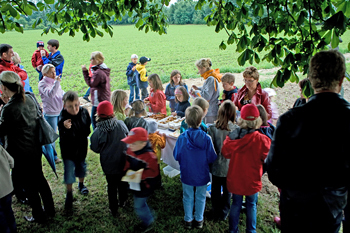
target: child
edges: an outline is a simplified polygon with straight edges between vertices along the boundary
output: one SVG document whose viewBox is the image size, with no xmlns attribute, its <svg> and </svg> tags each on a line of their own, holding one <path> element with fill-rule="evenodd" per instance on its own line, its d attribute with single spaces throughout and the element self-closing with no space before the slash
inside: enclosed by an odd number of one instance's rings
<svg viewBox="0 0 350 233">
<path fill-rule="evenodd" d="M 307 85 L 308 79 L 306 78 L 304 79 L 300 81 L 299 80 L 300 94 L 300 98 L 298 98 L 295 102 L 293 106 L 293 108 L 296 107 L 300 106 L 306 103 L 309 100 L 304 96 L 303 91 L 304 87 Z"/>
<path fill-rule="evenodd" d="M 144 169 L 142 173 L 140 187 L 141 191 L 133 191 L 134 201 L 134 208 L 136 213 L 142 222 L 135 230 L 146 232 L 153 228 L 154 217 L 151 212 L 147 204 L 147 200 L 160 182 L 160 175 L 159 166 L 155 155 L 148 140 L 148 132 L 144 129 L 140 127 L 136 127 L 130 131 L 129 136 L 121 140 L 128 145 L 126 163 L 124 169 L 125 171 L 129 170 L 137 171 L 141 169 Z"/>
<path fill-rule="evenodd" d="M 268 94 L 270 101 L 271 106 L 271 110 L 272 114 L 270 120 L 269 118 L 268 123 L 270 123 L 274 125 L 276 125 L 278 117 L 279 117 L 278 108 L 277 104 L 274 102 L 273 101 L 275 95 L 276 97 L 276 91 L 271 88 L 265 88 L 262 90 L 265 90 Z M 265 110 L 266 112 L 266 109 Z"/>
<path fill-rule="evenodd" d="M 212 212 L 215 219 L 221 220 L 225 221 L 229 213 L 230 207 L 230 202 L 231 194 L 228 192 L 226 182 L 227 173 L 229 165 L 229 160 L 223 157 L 221 153 L 221 149 L 224 141 L 226 137 L 232 131 L 239 127 L 235 124 L 234 124 L 236 116 L 236 110 L 235 106 L 231 100 L 225 100 L 221 105 L 218 112 L 218 116 L 217 120 L 214 125 L 210 125 L 208 128 L 208 133 L 211 137 L 214 145 L 215 150 L 217 154 L 217 158 L 213 164 L 211 169 L 212 177 L 211 202 L 212 200 Z M 221 190 L 223 191 L 223 195 L 221 195 Z"/>
<path fill-rule="evenodd" d="M 175 89 L 180 86 L 183 86 L 186 90 L 188 93 L 188 88 L 186 84 L 182 82 L 182 77 L 180 71 L 176 70 L 173 70 L 171 73 L 170 78 L 170 82 L 166 87 L 165 93 L 166 97 L 166 100 L 170 101 L 169 102 L 169 106 L 171 110 L 171 112 L 174 112 L 177 104 L 175 99 Z"/>
<path fill-rule="evenodd" d="M 47 57 L 46 52 L 42 50 L 40 51 L 42 59 L 44 64 L 53 64 L 56 68 L 56 76 L 61 75 L 62 75 L 64 63 L 64 59 L 62 55 L 58 49 L 59 47 L 59 41 L 55 39 L 51 39 L 47 42 L 48 46 L 49 47 L 47 47 L 50 53 Z"/>
<path fill-rule="evenodd" d="M 171 113 L 174 116 L 184 117 L 185 115 L 185 110 L 190 106 L 191 106 L 189 101 L 189 95 L 187 91 L 184 86 L 180 86 L 176 88 L 175 93 L 175 100 L 177 104 L 175 107 L 175 111 Z"/>
<path fill-rule="evenodd" d="M 127 67 L 126 74 L 127 78 L 127 82 L 130 88 L 129 105 L 134 99 L 134 93 L 135 95 L 135 99 L 140 99 L 139 93 L 139 89 L 136 83 L 137 78 L 138 78 L 136 69 L 136 65 L 138 57 L 136 54 L 132 54 L 131 57 L 131 61 Z"/>
<path fill-rule="evenodd" d="M 203 118 L 203 110 L 198 106 L 194 105 L 186 109 L 185 115 L 187 123 L 189 127 L 184 133 L 179 136 L 174 149 L 174 158 L 179 162 L 181 175 L 181 179 L 183 190 L 183 202 L 185 215 L 184 218 L 185 223 L 184 227 L 187 229 L 194 227 L 199 228 L 203 228 L 203 215 L 205 207 L 207 183 L 210 181 L 209 172 L 209 164 L 213 163 L 217 157 L 210 137 L 206 133 L 199 129 L 201 123 Z M 193 216 L 193 207 L 195 206 L 194 219 Z"/>
<path fill-rule="evenodd" d="M 275 126 L 269 122 L 267 120 L 267 113 L 264 107 L 264 106 L 259 104 L 257 107 L 259 111 L 260 118 L 262 119 L 262 124 L 258 131 L 267 136 L 272 140 L 273 135 L 275 130 Z"/>
<path fill-rule="evenodd" d="M 156 74 L 152 74 L 148 77 L 148 81 L 150 86 L 150 96 L 144 99 L 145 103 L 149 106 L 149 111 L 154 113 L 158 113 L 167 114 L 166 107 L 166 97 L 163 91 L 164 89 L 162 85 L 162 83 L 158 75 Z"/>
<path fill-rule="evenodd" d="M 37 49 L 33 54 L 31 60 L 33 68 L 39 73 L 39 80 L 40 82 L 43 76 L 41 72 L 43 65 L 44 65 L 43 62 L 41 54 L 41 50 L 43 50 L 45 54 L 46 57 L 48 57 L 49 53 L 44 48 L 44 42 L 42 41 L 37 41 Z"/>
<path fill-rule="evenodd" d="M 150 60 L 151 62 L 151 59 L 146 57 L 141 57 L 139 60 L 139 62 L 141 63 L 136 65 L 136 69 L 139 75 L 138 76 L 136 79 L 137 86 L 141 91 L 141 99 L 143 100 L 148 97 L 148 93 L 147 89 L 148 85 L 147 78 L 147 71 L 145 67 Z"/>
<path fill-rule="evenodd" d="M 246 224 L 246 232 L 256 232 L 256 206 L 258 198 L 258 193 L 261 189 L 262 185 L 261 178 L 263 170 L 263 164 L 269 151 L 271 140 L 266 136 L 255 130 L 260 127 L 262 123 L 257 107 L 253 104 L 245 104 L 241 110 L 241 116 L 238 120 L 238 124 L 239 128 L 231 132 L 224 142 L 221 152 L 224 157 L 230 160 L 229 168 L 227 176 L 227 187 L 229 192 L 232 193 L 232 204 L 229 217 L 229 232 L 238 232 L 239 217 L 242 206 L 243 196 L 245 196 L 247 213 Z"/>
<path fill-rule="evenodd" d="M 231 73 L 225 73 L 222 77 L 221 79 L 223 88 L 224 89 L 223 91 L 221 103 L 226 100 L 231 100 L 233 103 L 235 96 L 236 98 L 238 91 L 238 89 L 235 85 L 234 87 L 235 80 L 235 76 Z"/>
<path fill-rule="evenodd" d="M 207 133 L 207 126 L 204 122 L 204 118 L 206 115 L 208 111 L 209 107 L 209 103 L 205 99 L 201 97 L 196 97 L 192 104 L 192 106 L 193 106 L 197 105 L 198 106 L 202 109 L 203 113 L 203 118 L 200 127 L 203 131 Z M 180 131 L 180 133 L 186 132 L 185 131 L 188 127 L 186 121 L 187 120 L 183 120 L 181 124 Z"/>
<path fill-rule="evenodd" d="M 60 145 L 62 157 L 64 164 L 64 182 L 67 187 L 67 192 L 65 204 L 65 209 L 71 209 L 73 204 L 72 185 L 75 181 L 75 177 L 79 177 L 79 190 L 83 195 L 87 195 L 89 191 L 84 184 L 84 178 L 86 175 L 86 164 L 85 160 L 87 155 L 88 141 L 87 137 L 89 137 L 91 120 L 88 111 L 84 108 L 80 107 L 79 97 L 74 91 L 68 91 L 63 95 L 64 108 L 60 114 L 59 119 L 58 126 L 60 138 Z"/>
<path fill-rule="evenodd" d="M 158 164 L 160 162 L 161 154 L 161 150 L 165 148 L 166 144 L 166 138 L 165 134 L 160 135 L 158 131 L 157 132 L 158 124 L 156 121 L 152 120 L 148 122 L 149 128 L 149 140 L 156 155 L 158 160 Z"/>
<path fill-rule="evenodd" d="M 145 108 L 144 102 L 141 100 L 134 100 L 131 105 L 132 109 L 130 111 L 129 118 L 128 116 L 125 120 L 125 123 L 129 131 L 134 128 L 137 127 L 141 127 L 147 130 L 148 132 L 148 125 L 147 121 L 141 116 L 146 116 L 147 114 L 144 108 Z"/>
<path fill-rule="evenodd" d="M 111 100 L 112 106 L 113 104 L 113 109 L 115 117 L 119 120 L 125 121 L 126 117 L 125 110 L 126 106 L 128 103 L 128 97 L 126 92 L 122 90 L 116 90 L 112 92 Z"/>
<path fill-rule="evenodd" d="M 101 101 L 97 108 L 97 116 L 98 114 L 97 127 L 91 137 L 91 143 L 90 148 L 95 152 L 100 154 L 100 160 L 103 171 L 106 176 L 108 191 L 109 206 L 111 213 L 114 217 L 117 215 L 118 205 L 118 195 L 119 197 L 119 206 L 124 207 L 127 197 L 128 183 L 120 181 L 124 174 L 124 169 L 126 157 L 126 145 L 120 141 L 126 137 L 129 131 L 123 121 L 117 120 L 114 116 L 113 107 L 111 103 L 107 101 Z"/>
</svg>

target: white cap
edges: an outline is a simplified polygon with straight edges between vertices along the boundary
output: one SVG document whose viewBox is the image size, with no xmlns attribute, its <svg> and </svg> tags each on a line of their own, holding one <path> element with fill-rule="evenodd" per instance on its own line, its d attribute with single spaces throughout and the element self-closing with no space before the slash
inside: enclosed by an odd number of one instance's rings
<svg viewBox="0 0 350 233">
<path fill-rule="evenodd" d="M 267 92 L 269 97 L 276 96 L 276 94 L 275 90 L 274 90 L 271 88 L 264 88 L 263 90 Z"/>
<path fill-rule="evenodd" d="M 135 54 L 132 54 L 131 57 L 131 59 L 137 58 L 139 57 Z"/>
</svg>

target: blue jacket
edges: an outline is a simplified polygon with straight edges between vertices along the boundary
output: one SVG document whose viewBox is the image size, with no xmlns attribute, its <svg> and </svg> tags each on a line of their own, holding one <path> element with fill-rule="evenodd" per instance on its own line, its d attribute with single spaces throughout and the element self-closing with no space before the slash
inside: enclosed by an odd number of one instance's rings
<svg viewBox="0 0 350 233">
<path fill-rule="evenodd" d="M 134 72 L 132 69 L 133 67 L 137 65 L 132 62 L 130 62 L 127 67 L 126 75 L 127 77 L 127 84 L 130 85 L 136 85 L 136 78 L 138 78 L 136 68 Z"/>
<path fill-rule="evenodd" d="M 45 56 L 43 57 L 42 58 L 44 66 L 46 64 L 51 64 L 55 66 L 56 68 L 56 74 L 57 76 L 61 74 L 62 74 L 63 70 L 64 60 L 63 56 L 60 53 L 60 51 L 58 51 L 54 54 L 50 53 L 48 57 Z"/>
<path fill-rule="evenodd" d="M 209 165 L 215 161 L 217 157 L 211 138 L 204 132 L 198 128 L 190 128 L 180 135 L 176 143 L 173 154 L 175 159 L 179 162 L 181 175 L 181 182 L 191 186 L 201 186 L 205 185 L 210 181 L 209 172 L 210 172 Z"/>
<path fill-rule="evenodd" d="M 269 124 L 268 122 L 269 126 L 262 126 L 262 127 L 258 129 L 258 131 L 267 136 L 272 140 L 275 130 L 275 126 L 270 123 Z"/>
<path fill-rule="evenodd" d="M 173 86 L 170 82 L 166 87 L 165 91 L 166 99 L 167 100 L 169 101 L 169 106 L 173 112 L 175 110 L 177 103 L 175 101 L 175 89 L 181 85 L 179 85 Z M 184 86 L 187 91 L 188 91 L 188 88 L 186 84 L 182 85 Z"/>
</svg>

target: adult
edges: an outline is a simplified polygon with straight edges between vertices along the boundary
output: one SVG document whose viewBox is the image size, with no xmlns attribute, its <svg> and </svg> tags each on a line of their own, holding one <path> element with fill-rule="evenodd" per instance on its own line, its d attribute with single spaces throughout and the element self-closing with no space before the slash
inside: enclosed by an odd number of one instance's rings
<svg viewBox="0 0 350 233">
<path fill-rule="evenodd" d="M 281 189 L 280 202 L 281 224 L 282 232 L 338 232 L 341 224 L 343 210 L 347 202 L 347 190 L 350 182 L 350 160 L 348 147 L 350 130 L 350 104 L 339 95 L 346 71 L 344 55 L 334 50 L 319 52 L 312 57 L 309 66 L 309 79 L 315 94 L 309 98 L 308 102 L 298 107 L 291 109 L 279 118 L 269 154 L 267 160 L 267 171 L 271 182 Z M 331 111 L 327 111 L 327 106 L 332 106 Z"/>
<path fill-rule="evenodd" d="M 56 133 L 57 131 L 58 119 L 61 112 L 63 108 L 63 103 L 62 99 L 64 94 L 60 84 L 61 80 L 60 76 L 56 76 L 56 69 L 54 65 L 50 64 L 47 64 L 42 68 L 43 78 L 39 83 L 38 86 L 40 96 L 42 101 L 44 117 L 46 120 L 54 130 Z M 55 143 L 52 144 L 54 151 L 54 158 L 56 163 L 60 163 L 62 161 L 57 156 L 55 149 Z"/>
<path fill-rule="evenodd" d="M 40 50 L 41 55 L 43 62 L 44 66 L 46 64 L 51 64 L 55 66 L 56 68 L 56 75 L 62 75 L 64 63 L 64 59 L 62 55 L 58 50 L 59 46 L 59 41 L 55 39 L 52 39 L 47 42 L 48 45 L 47 48 L 48 49 L 50 53 L 47 58 L 46 55 L 47 57 L 45 50 Z"/>
<path fill-rule="evenodd" d="M 23 87 L 25 86 L 24 81 L 25 80 L 27 79 L 27 72 L 17 66 L 12 62 L 12 58 L 14 55 L 13 48 L 11 45 L 7 44 L 1 44 L 0 47 L 0 74 L 4 71 L 12 71 L 18 74 L 18 75 L 22 81 L 22 85 Z M 1 94 L 1 90 L 0 92 Z"/>
<path fill-rule="evenodd" d="M 17 54 L 19 53 L 13 52 L 14 55 L 12 56 L 12 60 L 15 66 L 17 66 L 23 70 L 26 71 L 24 68 L 24 67 L 21 63 L 21 59 L 19 55 Z M 33 91 L 30 85 L 29 81 L 29 77 L 26 77 L 28 78 L 24 80 L 24 91 L 27 92 L 33 92 Z"/>
<path fill-rule="evenodd" d="M 86 83 L 91 89 L 91 98 L 92 104 L 91 115 L 91 119 L 93 130 L 96 126 L 96 113 L 97 107 L 99 103 L 105 100 L 110 100 L 110 94 L 111 96 L 110 87 L 110 70 L 104 62 L 104 57 L 102 53 L 98 51 L 91 53 L 90 61 L 92 65 L 91 69 L 92 77 L 89 76 L 89 73 L 85 65 L 82 65 L 82 69 L 84 77 Z"/>
<path fill-rule="evenodd" d="M 24 92 L 19 76 L 15 73 L 10 71 L 4 71 L 0 76 L 0 88 L 3 94 L 9 101 L 3 106 L 0 118 L 0 137 L 5 137 L 5 148 L 10 155 L 14 158 L 15 166 L 12 172 L 12 178 L 20 182 L 24 188 L 30 204 L 32 208 L 33 217 L 25 217 L 27 221 L 31 221 L 44 222 L 47 217 L 55 215 L 54 205 L 51 190 L 42 172 L 42 149 L 38 139 L 37 129 L 37 113 L 35 101 Z M 44 209 L 42 208 L 41 201 L 43 201 Z"/>
<path fill-rule="evenodd" d="M 241 89 L 239 89 L 238 93 L 234 100 L 234 103 L 237 107 L 240 112 L 242 110 L 241 109 L 244 105 L 249 104 L 253 104 L 257 105 L 259 104 L 263 105 L 268 115 L 268 119 L 270 119 L 272 115 L 272 113 L 270 101 L 268 94 L 266 91 L 262 90 L 261 86 L 259 82 L 259 75 L 258 71 L 255 67 L 251 66 L 252 67 L 247 67 L 243 73 L 244 80 L 245 84 Z"/>
<path fill-rule="evenodd" d="M 196 85 L 192 85 L 192 89 L 191 94 L 197 96 L 202 97 L 209 102 L 209 108 L 204 120 L 206 124 L 210 123 L 214 123 L 217 117 L 219 105 L 218 107 L 218 100 L 220 93 L 220 89 L 219 84 L 221 81 L 222 73 L 221 75 L 219 69 L 211 69 L 212 63 L 210 58 L 202 58 L 195 63 L 199 73 L 205 80 L 205 81 L 202 87 L 197 87 Z"/>
</svg>

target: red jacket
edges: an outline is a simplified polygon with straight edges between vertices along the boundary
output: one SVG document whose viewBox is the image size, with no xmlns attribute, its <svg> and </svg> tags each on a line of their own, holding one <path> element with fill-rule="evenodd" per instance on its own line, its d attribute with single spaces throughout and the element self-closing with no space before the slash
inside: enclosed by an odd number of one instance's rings
<svg viewBox="0 0 350 233">
<path fill-rule="evenodd" d="M 266 91 L 262 90 L 260 83 L 258 83 L 256 92 L 254 96 L 253 97 L 252 96 L 251 103 L 257 105 L 259 104 L 263 105 L 268 115 L 268 119 L 270 119 L 272 115 L 272 113 L 270 101 L 268 94 Z M 234 101 L 235 106 L 237 106 L 239 111 L 241 111 L 241 109 L 243 106 L 241 103 L 242 100 L 246 94 L 247 90 L 247 88 L 245 84 L 241 89 L 239 89 L 238 93 L 235 98 Z"/>
<path fill-rule="evenodd" d="M 4 71 L 12 71 L 18 74 L 22 81 L 23 88 L 25 85 L 24 80 L 28 79 L 27 78 L 27 72 L 17 66 L 12 62 L 6 62 L 5 60 L 1 59 L 0 60 L 0 73 L 2 73 Z"/>
<path fill-rule="evenodd" d="M 35 68 L 39 66 L 39 65 L 43 65 L 43 61 L 41 55 L 40 50 L 36 50 L 33 54 L 31 59 L 32 65 Z M 48 57 L 49 53 L 44 49 L 42 50 L 44 50 L 46 55 L 44 56 Z"/>
<path fill-rule="evenodd" d="M 150 94 L 148 98 L 145 98 L 145 100 L 149 100 L 150 102 L 149 111 L 155 113 L 159 113 L 166 114 L 166 97 L 162 90 L 157 90 L 155 93 L 153 88 L 150 89 Z"/>
<path fill-rule="evenodd" d="M 223 144 L 221 152 L 225 158 L 230 159 L 229 168 L 227 175 L 227 187 L 228 191 L 237 195 L 243 195 L 248 196 L 256 193 L 260 191 L 262 187 L 261 177 L 263 173 L 263 163 L 266 158 L 270 148 L 271 140 L 267 136 L 262 134 L 255 130 L 253 133 L 249 133 L 240 138 L 232 140 L 227 136 Z"/>
</svg>

